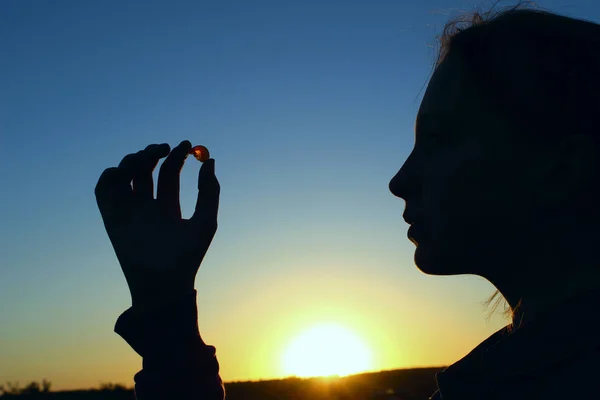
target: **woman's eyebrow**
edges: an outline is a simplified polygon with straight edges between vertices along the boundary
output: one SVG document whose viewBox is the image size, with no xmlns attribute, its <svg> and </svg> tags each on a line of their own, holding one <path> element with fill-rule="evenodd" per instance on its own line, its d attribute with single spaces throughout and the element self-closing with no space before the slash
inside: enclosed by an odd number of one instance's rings
<svg viewBox="0 0 600 400">
<path fill-rule="evenodd" d="M 455 125 L 457 123 L 456 119 L 449 115 L 437 112 L 436 113 L 428 111 L 417 114 L 417 117 L 415 121 L 415 133 L 424 129 L 428 130 Z"/>
</svg>

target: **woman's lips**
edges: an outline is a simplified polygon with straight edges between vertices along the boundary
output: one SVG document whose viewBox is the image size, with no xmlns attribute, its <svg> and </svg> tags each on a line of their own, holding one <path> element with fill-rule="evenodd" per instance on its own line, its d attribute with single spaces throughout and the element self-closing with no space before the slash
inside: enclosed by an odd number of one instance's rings
<svg viewBox="0 0 600 400">
<path fill-rule="evenodd" d="M 416 245 L 418 245 L 419 239 L 421 236 L 420 229 L 418 225 L 416 224 L 412 224 L 409 228 L 407 232 L 407 236 L 410 241 Z"/>
</svg>

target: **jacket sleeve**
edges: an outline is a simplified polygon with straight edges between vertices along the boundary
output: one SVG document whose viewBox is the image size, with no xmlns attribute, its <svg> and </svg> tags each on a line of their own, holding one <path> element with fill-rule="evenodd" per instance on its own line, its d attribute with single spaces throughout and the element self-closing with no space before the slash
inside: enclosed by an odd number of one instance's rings
<svg viewBox="0 0 600 400">
<path fill-rule="evenodd" d="M 219 369 L 215 347 L 206 345 L 199 334 L 197 317 L 196 290 L 193 293 L 153 311 L 141 313 L 131 307 L 119 317 L 114 329 L 143 359 L 143 368 L 134 376 L 136 399 L 141 400 L 177 399 L 182 400 L 225 400 L 225 389 L 219 374 Z"/>
</svg>

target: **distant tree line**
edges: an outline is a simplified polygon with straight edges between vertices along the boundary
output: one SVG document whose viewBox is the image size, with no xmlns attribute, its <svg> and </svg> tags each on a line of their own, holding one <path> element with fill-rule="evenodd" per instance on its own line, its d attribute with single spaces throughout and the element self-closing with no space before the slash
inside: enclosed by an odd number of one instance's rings
<svg viewBox="0 0 600 400">
<path fill-rule="evenodd" d="M 92 399 L 111 399 L 118 400 L 123 399 L 134 400 L 135 396 L 132 388 L 128 388 L 124 385 L 116 383 L 101 383 L 97 389 L 65 391 L 51 391 L 52 383 L 44 378 L 41 382 L 34 381 L 21 388 L 19 382 L 9 382 L 0 385 L 0 399 L 5 400 L 14 398 L 23 399 L 63 399 L 67 400 Z"/>
<path fill-rule="evenodd" d="M 31 395 L 43 393 L 49 393 L 52 385 L 50 381 L 43 379 L 41 383 L 34 381 L 25 386 L 26 387 L 21 388 L 19 382 L 8 382 L 5 384 L 0 385 L 0 396 L 3 397 L 15 396 L 24 395 Z"/>
</svg>

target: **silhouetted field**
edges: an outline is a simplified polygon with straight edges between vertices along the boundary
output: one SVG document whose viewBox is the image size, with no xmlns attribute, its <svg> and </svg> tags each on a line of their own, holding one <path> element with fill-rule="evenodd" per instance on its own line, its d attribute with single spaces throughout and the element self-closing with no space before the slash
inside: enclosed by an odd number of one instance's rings
<svg viewBox="0 0 600 400">
<path fill-rule="evenodd" d="M 229 382 L 225 383 L 227 394 L 227 400 L 358 400 L 426 400 L 436 390 L 435 373 L 441 371 L 444 367 L 408 369 L 359 374 L 340 378 L 289 378 L 278 380 L 252 381 L 246 382 Z M 105 385 L 100 389 L 74 391 L 46 392 L 26 391 L 18 395 L 4 393 L 0 399 L 45 399 L 68 400 L 134 400 L 133 390 L 117 385 Z"/>
</svg>

